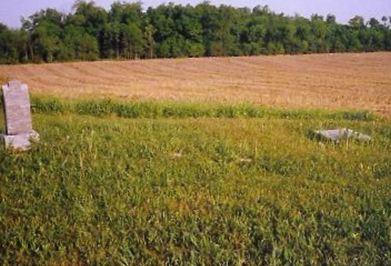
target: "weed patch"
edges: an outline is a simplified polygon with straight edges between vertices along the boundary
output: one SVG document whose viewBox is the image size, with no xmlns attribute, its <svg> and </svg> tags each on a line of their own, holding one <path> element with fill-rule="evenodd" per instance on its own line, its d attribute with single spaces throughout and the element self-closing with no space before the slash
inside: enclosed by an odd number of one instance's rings
<svg viewBox="0 0 391 266">
<path fill-rule="evenodd" d="M 69 101 L 33 98 L 33 122 L 42 139 L 30 151 L 23 153 L 8 152 L 0 145 L 0 264 L 238 264 L 258 265 L 287 264 L 388 265 L 390 261 L 391 180 L 390 125 L 388 121 L 369 116 L 353 115 L 347 117 L 340 113 L 325 111 L 287 111 L 247 105 L 223 106 L 177 103 L 94 101 Z M 348 127 L 370 133 L 375 140 L 368 144 L 352 142 L 336 145 L 320 143 L 306 137 L 306 131 L 321 126 L 335 126 Z"/>
<path fill-rule="evenodd" d="M 103 100 L 61 100 L 57 98 L 41 98 L 33 97 L 32 102 L 33 112 L 38 113 L 54 114 L 59 113 L 71 113 L 83 115 L 102 116 L 115 115 L 120 117 L 129 118 L 203 118 L 207 117 L 214 118 L 270 118 L 293 119 L 322 119 L 339 120 L 362 121 L 372 121 L 378 118 L 375 115 L 367 111 L 333 111 L 300 109 L 296 110 L 288 110 L 261 106 L 246 104 L 222 105 L 224 104 L 210 104 L 178 102 L 155 102 L 151 101 L 147 102 L 123 102 L 109 99 Z"/>
</svg>

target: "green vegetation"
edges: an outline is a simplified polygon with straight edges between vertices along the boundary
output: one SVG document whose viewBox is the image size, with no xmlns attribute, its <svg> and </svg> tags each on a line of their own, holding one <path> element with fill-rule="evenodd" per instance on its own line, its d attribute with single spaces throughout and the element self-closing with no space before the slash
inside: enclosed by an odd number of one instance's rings
<svg viewBox="0 0 391 266">
<path fill-rule="evenodd" d="M 347 25 L 337 23 L 335 16 L 329 15 L 325 18 L 316 14 L 312 15 L 310 19 L 299 16 L 290 17 L 272 12 L 268 7 L 258 6 L 251 10 L 247 8 L 236 8 L 224 5 L 217 7 L 205 2 L 201 3 L 196 6 L 169 4 L 143 10 L 140 3 L 114 2 L 109 11 L 97 6 L 92 1 L 75 1 L 73 12 L 68 15 L 53 9 L 42 10 L 23 20 L 23 28 L 16 30 L 9 29 L 0 23 L 0 63 L 37 62 L 45 62 L 79 60 L 93 60 L 101 58 L 127 59 L 214 56 L 229 56 L 271 54 L 290 54 L 336 52 L 383 51 L 391 51 L 391 17 L 384 16 L 380 21 L 375 18 L 366 21 L 360 16 L 353 17 Z"/>
<path fill-rule="evenodd" d="M 311 119 L 317 118 L 330 119 L 339 119 L 369 121 L 376 119 L 376 116 L 367 111 L 356 110 L 358 111 L 348 110 L 333 111 L 300 109 L 295 110 L 289 109 L 280 109 L 254 105 L 246 103 L 238 104 L 220 104 L 190 103 L 162 101 L 135 101 L 137 102 L 116 101 L 111 99 L 99 100 L 72 100 L 64 101 L 57 98 L 49 97 L 32 97 L 32 108 L 33 112 L 50 114 L 63 113 L 72 113 L 82 115 L 102 116 L 113 115 L 126 118 L 196 118 L 203 117 L 226 118 L 260 118 L 264 117 L 283 118 L 288 119 L 292 118 Z"/>
<path fill-rule="evenodd" d="M 34 127 L 41 135 L 41 142 L 34 145 L 31 151 L 23 153 L 6 151 L 0 146 L 0 264 L 162 264 L 228 264 L 271 265 L 288 264 L 389 265 L 391 261 L 391 152 L 391 121 L 362 112 L 292 111 L 288 119 L 280 114 L 288 111 L 251 106 L 252 110 L 259 110 L 263 115 L 244 115 L 240 106 L 225 106 L 226 110 L 242 115 L 215 115 L 219 107 L 205 104 L 133 103 L 77 101 L 69 102 L 52 99 L 34 99 Z M 339 144 L 321 143 L 307 137 L 310 129 L 338 127 L 350 127 L 374 137 L 371 143 L 344 142 Z"/>
</svg>

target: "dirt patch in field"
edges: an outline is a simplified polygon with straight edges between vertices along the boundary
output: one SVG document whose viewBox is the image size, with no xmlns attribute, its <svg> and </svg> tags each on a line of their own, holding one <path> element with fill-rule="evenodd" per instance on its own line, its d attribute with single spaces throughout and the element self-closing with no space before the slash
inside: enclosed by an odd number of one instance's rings
<svg viewBox="0 0 391 266">
<path fill-rule="evenodd" d="M 0 66 L 0 76 L 19 79 L 28 84 L 34 93 L 71 98 L 80 97 L 92 97 L 96 98 L 113 97 L 135 100 L 156 99 L 185 101 L 236 102 L 248 102 L 273 106 L 294 107 L 341 108 L 366 109 L 389 116 L 391 115 L 391 53 L 380 53 L 302 55 L 288 56 L 270 56 L 185 59 L 165 59 L 130 61 L 108 61 L 4 66 Z"/>
</svg>

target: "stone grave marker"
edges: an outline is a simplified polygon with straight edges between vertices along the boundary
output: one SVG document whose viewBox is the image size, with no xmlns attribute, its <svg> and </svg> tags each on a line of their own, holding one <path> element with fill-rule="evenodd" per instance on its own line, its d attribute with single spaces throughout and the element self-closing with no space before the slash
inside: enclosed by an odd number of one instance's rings
<svg viewBox="0 0 391 266">
<path fill-rule="evenodd" d="M 351 129 L 345 128 L 337 128 L 339 129 L 325 130 L 317 130 L 313 131 L 313 133 L 317 138 L 331 141 L 336 142 L 338 142 L 343 139 L 353 139 L 359 141 L 367 142 L 372 140 L 372 138 L 368 135 L 362 134 L 364 133 L 357 132 Z"/>
<path fill-rule="evenodd" d="M 29 94 L 27 85 L 20 82 L 20 81 L 14 80 L 2 86 L 2 101 L 4 110 L 5 126 L 5 134 L 1 135 L 0 136 L 4 141 L 6 148 L 10 148 L 16 150 L 27 150 L 30 148 L 31 144 L 30 140 L 39 140 L 39 134 L 32 129 L 32 125 L 31 110 Z"/>
</svg>

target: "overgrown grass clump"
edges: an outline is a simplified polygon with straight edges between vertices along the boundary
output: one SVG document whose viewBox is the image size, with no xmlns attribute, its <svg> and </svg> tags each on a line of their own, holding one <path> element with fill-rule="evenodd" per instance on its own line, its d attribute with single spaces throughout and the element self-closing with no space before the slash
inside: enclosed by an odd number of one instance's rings
<svg viewBox="0 0 391 266">
<path fill-rule="evenodd" d="M 260 115 L 238 115 L 244 107 L 232 106 L 222 111 L 219 106 L 188 104 L 139 103 L 44 101 L 34 100 L 34 127 L 41 135 L 41 141 L 33 146 L 32 150 L 24 153 L 10 152 L 0 146 L 0 264 L 107 264 L 111 265 L 126 264 L 245 265 L 389 265 L 391 261 L 390 223 L 391 219 L 391 125 L 388 120 L 368 119 L 358 113 L 336 113 L 321 111 L 286 111 L 287 117 L 275 110 L 253 107 L 253 111 L 267 112 Z M 346 141 L 338 144 L 320 143 L 307 137 L 308 130 L 330 127 L 348 127 L 372 136 L 373 142 L 363 143 Z"/>
<path fill-rule="evenodd" d="M 33 111 L 39 113 L 71 113 L 85 115 L 101 116 L 114 115 L 126 118 L 193 118 L 207 117 L 214 118 L 262 118 L 267 117 L 272 118 L 295 119 L 313 119 L 317 118 L 332 119 L 341 119 L 363 121 L 371 121 L 375 119 L 375 115 L 367 111 L 363 111 L 359 110 L 355 111 L 350 110 L 334 111 L 317 110 L 299 109 L 295 110 L 289 109 L 281 109 L 249 104 L 210 104 L 194 103 L 151 101 L 142 102 L 138 101 L 122 102 L 109 99 L 101 100 L 70 100 L 66 101 L 55 98 L 43 98 L 33 97 Z"/>
</svg>

